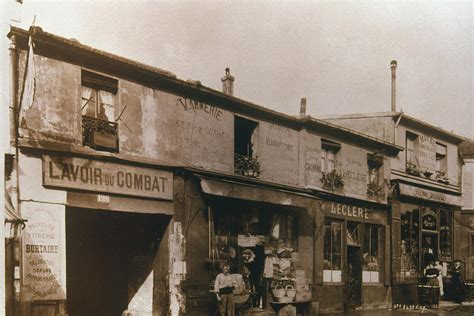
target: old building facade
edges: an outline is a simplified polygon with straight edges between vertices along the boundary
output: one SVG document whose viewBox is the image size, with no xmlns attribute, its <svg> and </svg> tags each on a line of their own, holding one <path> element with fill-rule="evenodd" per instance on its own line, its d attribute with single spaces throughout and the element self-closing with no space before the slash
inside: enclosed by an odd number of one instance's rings
<svg viewBox="0 0 474 316">
<path fill-rule="evenodd" d="M 387 204 L 387 197 L 395 181 L 393 169 L 400 169 L 403 146 L 392 144 L 393 139 L 380 139 L 301 114 L 297 117 L 285 115 L 231 96 L 233 78 L 228 70 L 222 79 L 225 93 L 212 90 L 195 81 L 182 81 L 171 73 L 110 54 L 46 32 L 36 26 L 27 31 L 13 27 L 10 31 L 12 80 L 15 84 L 11 116 L 12 142 L 16 150 L 5 186 L 12 198 L 11 209 L 26 224 L 17 245 L 19 252 L 8 267 L 11 315 L 51 314 L 60 315 L 117 315 L 131 313 L 142 315 L 208 315 L 215 310 L 215 298 L 211 285 L 221 263 L 228 262 L 233 273 L 243 275 L 242 298 L 252 299 L 262 312 L 273 312 L 283 305 L 271 291 L 276 288 L 285 287 L 297 289 L 293 300 L 298 309 L 312 313 L 391 305 L 391 252 L 396 243 L 390 237 L 400 231 L 394 223 L 396 206 Z M 451 196 L 457 196 L 456 185 L 440 184 L 432 178 L 435 189 L 423 189 L 420 194 L 442 189 L 435 201 L 452 218 Z M 407 188 L 404 193 L 408 200 L 421 198 Z M 246 296 L 244 287 L 253 289 L 255 296 Z M 441 240 L 444 231 L 432 231 Z M 417 180 L 400 171 L 404 179 Z M 448 171 L 457 166 L 449 160 Z M 447 154 L 453 150 L 448 140 Z M 406 184 L 400 180 L 401 193 Z M 244 253 L 253 254 L 250 261 Z"/>
<path fill-rule="evenodd" d="M 463 228 L 461 240 L 463 250 L 463 255 L 461 259 L 465 264 L 465 277 L 470 283 L 474 283 L 474 205 L 474 141 L 468 139 L 460 145 L 460 151 L 464 161 L 462 177 L 463 203 L 462 210 L 462 222 Z"/>
<path fill-rule="evenodd" d="M 419 304 L 417 290 L 425 267 L 431 261 L 439 260 L 443 268 L 442 274 L 446 290 L 445 298 L 449 299 L 450 270 L 454 259 L 463 260 L 465 251 L 461 243 L 462 220 L 461 215 L 462 196 L 461 181 L 462 159 L 457 149 L 463 138 L 419 120 L 400 112 L 392 112 L 344 116 L 328 118 L 327 120 L 387 140 L 406 149 L 391 161 L 390 183 L 392 188 L 391 201 L 390 224 L 392 228 L 392 272 L 393 300 L 394 306 L 415 306 Z"/>
</svg>

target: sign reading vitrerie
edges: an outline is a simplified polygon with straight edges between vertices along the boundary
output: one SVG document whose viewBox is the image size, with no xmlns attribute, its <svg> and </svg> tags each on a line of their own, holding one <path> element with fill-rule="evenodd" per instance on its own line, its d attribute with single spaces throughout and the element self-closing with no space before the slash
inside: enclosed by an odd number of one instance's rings
<svg viewBox="0 0 474 316">
<path fill-rule="evenodd" d="M 43 158 L 43 163 L 44 185 L 49 186 L 84 190 L 129 195 L 172 200 L 173 195 L 172 188 L 173 176 L 171 172 L 153 169 L 106 162 L 72 157 L 57 157 L 46 155 Z"/>
</svg>

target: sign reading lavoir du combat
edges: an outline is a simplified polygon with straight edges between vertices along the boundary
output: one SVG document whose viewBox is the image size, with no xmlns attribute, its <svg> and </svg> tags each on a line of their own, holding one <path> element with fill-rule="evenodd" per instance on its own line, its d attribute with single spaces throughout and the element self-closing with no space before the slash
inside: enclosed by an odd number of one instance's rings
<svg viewBox="0 0 474 316">
<path fill-rule="evenodd" d="M 45 186 L 58 187 L 101 192 L 172 200 L 173 192 L 172 193 L 173 176 L 171 172 L 153 169 L 87 159 L 83 159 L 74 157 L 57 157 L 46 155 L 43 158 L 43 182 Z"/>
</svg>

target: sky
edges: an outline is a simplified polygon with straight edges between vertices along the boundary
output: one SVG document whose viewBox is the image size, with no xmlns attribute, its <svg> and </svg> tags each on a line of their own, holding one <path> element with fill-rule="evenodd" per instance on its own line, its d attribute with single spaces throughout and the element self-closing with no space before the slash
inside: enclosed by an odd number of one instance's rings
<svg viewBox="0 0 474 316">
<path fill-rule="evenodd" d="M 28 28 L 33 21 L 45 31 L 68 38 L 74 38 L 87 45 L 173 72 L 181 79 L 199 80 L 204 85 L 217 90 L 222 90 L 221 78 L 227 66 L 235 78 L 234 96 L 291 115 L 299 114 L 300 98 L 307 97 L 307 113 L 315 117 L 331 115 L 390 111 L 391 83 L 390 60 L 397 59 L 397 108 L 412 116 L 463 136 L 474 138 L 473 69 L 473 2 L 404 2 L 398 1 L 356 2 L 264 2 L 236 1 L 218 2 L 196 1 L 192 2 L 132 1 L 50 1 L 24 0 L 20 11 L 15 11 L 23 28 Z"/>
</svg>

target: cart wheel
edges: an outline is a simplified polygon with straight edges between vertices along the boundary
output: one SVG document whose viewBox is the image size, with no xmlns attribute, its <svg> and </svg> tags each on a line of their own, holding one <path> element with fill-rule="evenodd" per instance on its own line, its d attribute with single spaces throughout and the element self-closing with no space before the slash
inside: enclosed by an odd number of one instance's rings
<svg viewBox="0 0 474 316">
<path fill-rule="evenodd" d="M 242 316 L 247 315 L 250 311 L 252 307 L 253 306 L 249 303 L 250 304 L 246 304 L 242 306 L 239 310 L 237 314 L 237 316 Z"/>
</svg>

